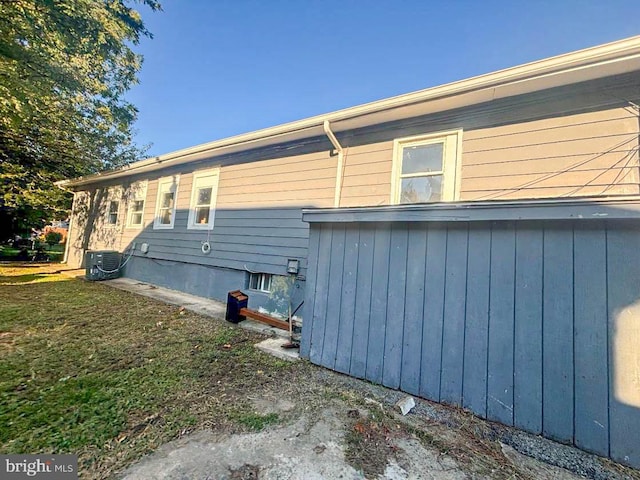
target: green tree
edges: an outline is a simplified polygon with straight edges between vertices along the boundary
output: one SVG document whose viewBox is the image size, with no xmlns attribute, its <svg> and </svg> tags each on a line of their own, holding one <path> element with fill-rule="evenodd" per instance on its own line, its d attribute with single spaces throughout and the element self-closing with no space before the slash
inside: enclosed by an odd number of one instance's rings
<svg viewBox="0 0 640 480">
<path fill-rule="evenodd" d="M 0 0 L 0 210 L 22 218 L 28 224 L 62 215 L 70 206 L 70 197 L 52 184 L 57 180 L 93 173 L 103 169 L 116 167 L 140 158 L 146 150 L 134 144 L 132 127 L 137 115 L 136 108 L 122 97 L 135 82 L 143 59 L 131 49 L 144 37 L 150 37 L 139 12 L 130 5 L 142 3 L 154 11 L 161 9 L 159 3 L 153 0 Z"/>
</svg>

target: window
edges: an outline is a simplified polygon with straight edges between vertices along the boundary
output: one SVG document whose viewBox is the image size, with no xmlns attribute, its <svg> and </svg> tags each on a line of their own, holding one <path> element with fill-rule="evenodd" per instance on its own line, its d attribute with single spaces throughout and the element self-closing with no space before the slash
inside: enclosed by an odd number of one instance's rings
<svg viewBox="0 0 640 480">
<path fill-rule="evenodd" d="M 215 207 L 219 174 L 219 169 L 194 173 L 190 212 L 189 213 L 188 228 L 193 229 L 212 229 L 214 221 Z"/>
<path fill-rule="evenodd" d="M 109 205 L 107 219 L 107 223 L 110 225 L 117 225 L 118 221 L 119 207 L 119 201 L 114 200 L 110 200 L 112 201 L 109 201 Z"/>
<path fill-rule="evenodd" d="M 129 193 L 127 227 L 132 228 L 138 228 L 143 226 L 144 214 L 144 208 L 147 186 L 146 182 L 134 184 L 130 187 Z"/>
<path fill-rule="evenodd" d="M 170 229 L 174 227 L 175 213 L 175 203 L 178 185 L 179 176 L 162 178 L 158 182 L 158 193 L 156 207 L 156 212 L 154 222 L 154 229 Z"/>
<path fill-rule="evenodd" d="M 271 289 L 272 275 L 265 273 L 251 273 L 249 280 L 249 289 L 270 293 Z"/>
<path fill-rule="evenodd" d="M 392 193 L 391 203 L 399 204 L 426 203 L 430 202 L 451 201 L 457 198 L 459 187 L 459 161 L 461 130 L 430 135 L 400 139 L 394 141 L 394 155 Z"/>
<path fill-rule="evenodd" d="M 119 227 L 120 208 L 122 196 L 122 188 L 119 186 L 113 186 L 107 187 L 101 192 L 103 196 L 100 201 L 104 208 L 104 226 L 115 228 Z"/>
<path fill-rule="evenodd" d="M 142 226 L 143 220 L 144 200 L 133 200 L 131 207 L 130 223 L 128 224 L 131 226 Z"/>
</svg>

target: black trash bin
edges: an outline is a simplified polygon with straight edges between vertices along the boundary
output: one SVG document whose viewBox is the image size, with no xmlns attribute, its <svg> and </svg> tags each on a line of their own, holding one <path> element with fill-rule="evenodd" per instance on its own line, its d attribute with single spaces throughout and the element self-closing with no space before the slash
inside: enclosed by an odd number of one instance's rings
<svg viewBox="0 0 640 480">
<path fill-rule="evenodd" d="M 245 317 L 240 315 L 240 309 L 248 307 L 248 296 L 240 290 L 228 292 L 226 314 L 225 319 L 230 322 L 236 324 L 245 319 Z"/>
</svg>

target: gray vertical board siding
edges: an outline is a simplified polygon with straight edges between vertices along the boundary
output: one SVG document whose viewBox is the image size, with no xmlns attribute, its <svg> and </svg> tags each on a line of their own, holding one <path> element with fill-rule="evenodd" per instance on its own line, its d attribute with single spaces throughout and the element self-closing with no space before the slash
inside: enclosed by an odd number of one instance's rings
<svg viewBox="0 0 640 480">
<path fill-rule="evenodd" d="M 318 261 L 316 285 L 314 290 L 315 294 L 315 298 L 312 316 L 312 323 L 310 331 L 310 340 L 309 357 L 312 362 L 321 364 L 326 325 L 328 300 L 330 256 L 332 249 L 332 224 L 318 226 L 317 234 L 319 235 Z"/>
<path fill-rule="evenodd" d="M 573 230 L 569 227 L 553 224 L 544 227 L 544 266 L 543 279 L 544 283 L 543 304 L 543 435 L 559 441 L 568 442 L 573 441 L 574 405 L 574 374 L 573 369 L 574 351 L 573 336 Z"/>
<path fill-rule="evenodd" d="M 425 274 L 425 288 L 424 321 L 422 339 L 421 375 L 420 384 L 420 395 L 438 401 L 440 397 L 440 386 L 442 351 L 442 343 L 445 285 L 445 265 L 447 253 L 447 230 L 445 225 L 435 225 L 429 224 L 427 238 L 427 248 Z"/>
<path fill-rule="evenodd" d="M 373 270 L 371 292 L 371 311 L 369 325 L 369 340 L 367 352 L 366 373 L 366 378 L 376 383 L 382 383 L 386 328 L 387 320 L 387 299 L 389 276 L 390 238 L 390 225 L 380 224 L 376 227 L 374 239 Z"/>
<path fill-rule="evenodd" d="M 492 420 L 496 420 L 509 425 L 513 423 L 513 353 L 514 331 L 514 314 L 515 302 L 514 293 L 516 245 L 514 224 L 510 222 L 499 222 L 492 227 L 491 254 L 490 297 L 489 334 L 489 347 L 487 381 L 487 417 Z"/>
<path fill-rule="evenodd" d="M 489 297 L 489 285 L 491 253 L 491 234 L 490 227 L 485 223 L 469 226 L 469 252 L 467 262 L 467 281 L 464 360 L 463 393 L 463 406 L 481 415 L 486 417 L 486 383 L 488 347 Z"/>
<path fill-rule="evenodd" d="M 543 284 L 542 280 L 543 258 L 543 236 L 541 224 L 517 224 L 516 238 L 515 297 L 514 364 L 514 426 L 536 434 L 542 432 L 542 306 Z"/>
<path fill-rule="evenodd" d="M 313 313 L 316 300 L 316 290 L 318 266 L 320 263 L 319 255 L 320 239 L 320 235 L 318 231 L 309 237 L 308 259 L 308 264 L 304 304 L 302 308 L 302 316 L 304 320 L 302 327 L 300 346 L 300 355 L 304 358 L 309 358 L 310 354 L 311 337 L 311 333 L 313 322 Z M 317 230 L 321 230 L 321 225 L 312 226 Z"/>
<path fill-rule="evenodd" d="M 386 330 L 385 336 L 382 385 L 392 388 L 399 388 L 401 375 L 403 338 L 405 311 L 408 238 L 407 225 L 400 224 L 391 226 L 391 239 L 388 270 L 389 274 L 387 301 Z"/>
<path fill-rule="evenodd" d="M 357 284 L 355 300 L 355 313 L 353 329 L 353 338 L 350 363 L 350 374 L 358 378 L 366 378 L 366 371 L 367 352 L 370 332 L 369 322 L 370 320 L 373 268 L 374 237 L 375 227 L 369 224 L 360 224 L 357 266 Z"/>
<path fill-rule="evenodd" d="M 329 284 L 327 294 L 327 304 L 325 320 L 324 335 L 322 354 L 322 364 L 331 368 L 335 368 L 335 363 L 337 351 L 338 337 L 338 331 L 341 313 L 341 304 L 343 292 L 342 285 L 343 267 L 345 252 L 345 228 L 344 224 L 337 224 L 333 226 L 330 255 L 328 259 L 329 263 Z"/>
<path fill-rule="evenodd" d="M 638 229 L 609 227 L 607 231 L 607 262 L 608 266 L 607 279 L 608 305 L 609 383 L 610 395 L 609 400 L 610 454 L 612 458 L 640 468 L 640 388 L 638 378 L 639 360 L 640 328 L 638 324 L 640 316 L 640 258 L 638 252 L 640 233 Z"/>
<path fill-rule="evenodd" d="M 349 373 L 350 368 L 355 314 L 355 298 L 357 289 L 359 236 L 359 229 L 355 226 L 348 226 L 346 231 L 344 252 L 342 286 L 342 292 L 340 306 L 338 332 L 338 341 L 336 353 L 335 370 L 344 373 Z"/>
<path fill-rule="evenodd" d="M 606 234 L 602 224 L 592 227 L 576 227 L 574 231 L 574 283 L 575 325 L 574 332 L 575 354 L 575 442 L 577 446 L 601 455 L 608 455 L 609 437 L 608 405 L 607 332 L 607 322 L 602 320 L 607 319 L 607 279 Z"/>
<path fill-rule="evenodd" d="M 444 301 L 444 322 L 442 338 L 442 358 L 440 394 L 441 401 L 458 406 L 462 405 L 465 330 L 464 325 L 465 319 L 467 268 L 468 242 L 468 230 L 466 225 L 453 225 L 448 228 L 447 243 L 446 266 Z"/>
<path fill-rule="evenodd" d="M 301 352 L 313 362 L 436 401 L 462 405 L 478 415 L 577 446 L 640 467 L 640 393 L 634 383 L 638 347 L 640 308 L 640 256 L 637 251 L 640 234 L 637 228 L 609 221 L 523 221 L 469 222 L 356 222 L 312 224 L 309 275 Z"/>
<path fill-rule="evenodd" d="M 424 296 L 425 284 L 424 280 L 426 263 L 425 261 L 427 248 L 427 224 L 420 223 L 409 225 L 407 254 L 405 316 L 403 337 L 401 379 L 400 388 L 408 393 L 419 395 L 422 338 L 424 319 Z"/>
</svg>

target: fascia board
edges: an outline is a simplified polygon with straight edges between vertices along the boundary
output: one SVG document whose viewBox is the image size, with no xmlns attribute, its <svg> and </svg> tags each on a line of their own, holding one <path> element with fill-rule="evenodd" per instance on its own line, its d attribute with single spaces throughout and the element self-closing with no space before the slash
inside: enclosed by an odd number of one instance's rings
<svg viewBox="0 0 640 480">
<path fill-rule="evenodd" d="M 633 71 L 640 69 L 640 35 L 627 39 L 550 58 L 443 85 L 385 99 L 301 120 L 183 149 L 134 163 L 122 168 L 72 180 L 58 182 L 59 187 L 76 187 L 129 175 L 148 172 L 205 158 L 228 154 L 301 139 L 323 134 L 323 125 L 325 121 L 331 122 L 333 131 L 338 132 L 404 118 L 408 118 L 512 96 Z"/>
</svg>

